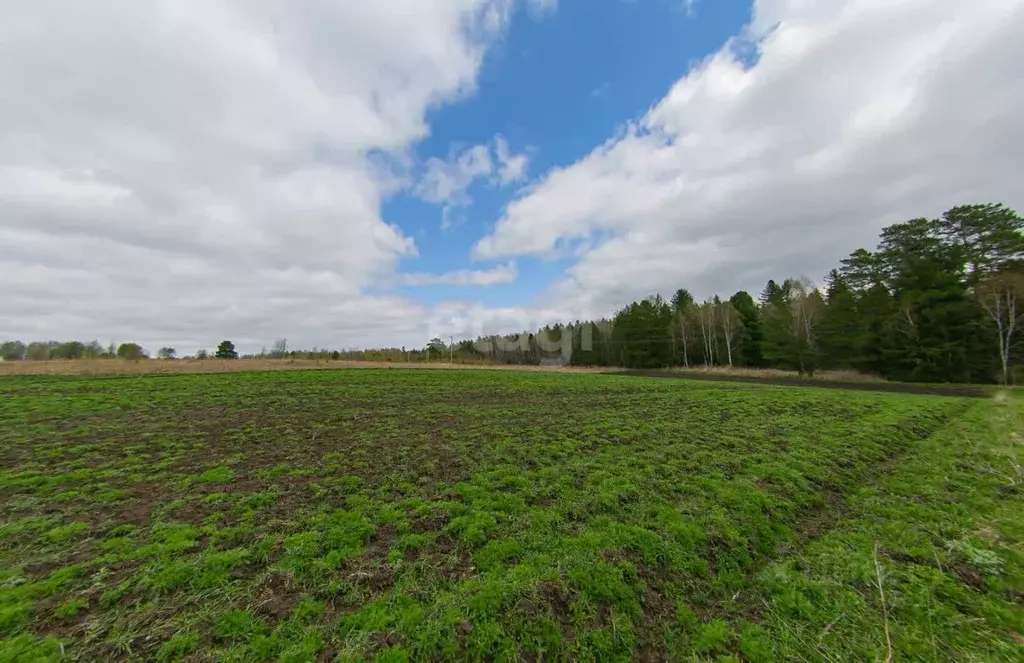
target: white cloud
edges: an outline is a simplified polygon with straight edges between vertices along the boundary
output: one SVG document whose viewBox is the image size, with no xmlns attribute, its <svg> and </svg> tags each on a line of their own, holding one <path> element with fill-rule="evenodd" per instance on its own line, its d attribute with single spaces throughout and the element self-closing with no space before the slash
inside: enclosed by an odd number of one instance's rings
<svg viewBox="0 0 1024 663">
<path fill-rule="evenodd" d="M 700 296 L 762 287 L 766 279 L 802 275 L 818 278 L 854 248 L 874 246 L 881 226 L 923 215 L 935 215 L 955 204 L 998 200 L 1024 209 L 1024 191 L 1017 180 L 1024 167 L 1024 137 L 1019 118 L 1024 102 L 1024 82 L 1018 63 L 1024 62 L 1024 4 L 1005 0 L 983 0 L 966 6 L 954 0 L 848 1 L 758 0 L 749 31 L 690 71 L 643 117 L 572 165 L 552 170 L 509 205 L 491 233 L 474 246 L 475 258 L 555 255 L 567 248 L 585 246 L 581 260 L 540 300 L 568 311 L 608 311 L 634 298 L 687 286 Z M 752 46 L 757 63 L 744 64 Z"/>
<path fill-rule="evenodd" d="M 134 340 L 153 347 L 170 343 L 184 352 L 229 337 L 248 350 L 285 335 L 299 345 L 362 345 L 414 341 L 424 335 L 424 307 L 399 298 L 367 296 L 368 287 L 393 276 L 398 261 L 417 252 L 412 239 L 380 217 L 381 199 L 404 185 L 403 165 L 411 145 L 428 134 L 425 110 L 472 93 L 485 49 L 501 34 L 515 5 L 514 0 L 396 0 L 360 2 L 274 0 L 209 2 L 193 0 L 63 2 L 42 0 L 7 5 L 0 26 L 0 315 L 0 337 Z"/>
<path fill-rule="evenodd" d="M 497 174 L 500 184 L 507 185 L 525 179 L 530 158 L 525 154 L 512 154 L 509 147 L 507 140 L 504 136 L 498 135 L 496 139 L 495 151 L 498 164 Z"/>
<path fill-rule="evenodd" d="M 467 191 L 475 179 L 488 177 L 492 172 L 494 167 L 492 163 L 489 148 L 485 145 L 476 145 L 452 156 L 447 161 L 434 157 L 428 159 L 425 165 L 425 172 L 415 191 L 423 200 L 433 203 L 442 203 L 448 205 L 468 205 L 470 201 Z"/>
<path fill-rule="evenodd" d="M 558 5 L 558 0 L 527 0 L 527 5 L 529 13 L 535 18 L 540 18 L 556 10 Z"/>
<path fill-rule="evenodd" d="M 513 154 L 505 137 L 498 134 L 493 140 L 494 146 L 480 144 L 461 150 L 453 149 L 446 160 L 432 157 L 425 162 L 423 175 L 412 191 L 424 201 L 442 205 L 442 230 L 457 225 L 457 210 L 473 203 L 468 191 L 476 180 L 485 180 L 495 186 L 504 186 L 523 180 L 526 176 L 529 160 L 526 154 Z"/>
<path fill-rule="evenodd" d="M 412 273 L 402 275 L 402 282 L 408 286 L 448 285 L 457 286 L 486 286 L 514 282 L 519 275 L 515 261 L 486 270 L 477 270 L 463 269 L 442 274 Z"/>
<path fill-rule="evenodd" d="M 431 336 L 438 336 L 444 338 L 451 336 L 458 340 L 474 339 L 483 336 L 537 330 L 553 320 L 564 320 L 565 310 L 561 308 L 517 307 L 494 308 L 470 301 L 448 301 L 431 309 L 427 325 Z"/>
</svg>

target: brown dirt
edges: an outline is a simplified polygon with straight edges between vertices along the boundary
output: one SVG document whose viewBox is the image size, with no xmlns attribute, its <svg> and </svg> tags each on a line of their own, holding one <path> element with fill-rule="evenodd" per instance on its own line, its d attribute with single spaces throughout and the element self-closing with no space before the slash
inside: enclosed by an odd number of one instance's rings
<svg viewBox="0 0 1024 663">
<path fill-rule="evenodd" d="M 272 571 L 257 585 L 260 589 L 256 595 L 257 600 L 256 614 L 269 618 L 273 624 L 283 619 L 290 615 L 295 606 L 299 604 L 304 595 L 303 591 L 297 587 L 290 574 L 280 571 Z"/>
<path fill-rule="evenodd" d="M 411 523 L 411 532 L 420 534 L 432 531 L 438 531 L 444 528 L 448 521 L 448 514 L 442 512 L 414 519 Z"/>
<path fill-rule="evenodd" d="M 395 572 L 385 560 L 397 537 L 397 533 L 394 527 L 389 524 L 378 528 L 360 557 L 347 563 L 345 573 L 348 580 L 354 584 L 364 588 L 373 596 L 378 596 L 393 586 L 395 579 Z"/>
</svg>

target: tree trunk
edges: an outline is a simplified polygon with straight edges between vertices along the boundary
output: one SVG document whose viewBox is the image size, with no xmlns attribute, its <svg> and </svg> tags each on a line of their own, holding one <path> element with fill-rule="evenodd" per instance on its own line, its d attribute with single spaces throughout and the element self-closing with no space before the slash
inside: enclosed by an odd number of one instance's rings
<svg viewBox="0 0 1024 663">
<path fill-rule="evenodd" d="M 700 317 L 702 337 L 704 344 L 704 350 L 705 366 L 712 366 L 714 361 L 713 349 L 711 343 L 710 333 L 708 321 L 706 315 L 706 307 L 700 311 Z"/>
<path fill-rule="evenodd" d="M 1009 361 L 1007 344 L 1005 343 L 1002 330 L 1000 328 L 999 333 L 999 347 L 1002 371 L 1002 384 L 1007 387 L 1008 383 L 1008 375 L 1009 377 L 1008 365 Z"/>
<path fill-rule="evenodd" d="M 684 367 L 689 368 L 688 355 L 688 332 L 685 319 L 681 316 L 679 322 L 680 334 L 682 339 L 683 351 L 683 363 Z"/>
</svg>

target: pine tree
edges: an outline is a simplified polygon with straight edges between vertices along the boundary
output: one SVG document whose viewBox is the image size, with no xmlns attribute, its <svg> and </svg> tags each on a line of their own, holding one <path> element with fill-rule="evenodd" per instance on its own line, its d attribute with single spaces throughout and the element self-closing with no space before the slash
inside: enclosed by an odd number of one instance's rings
<svg viewBox="0 0 1024 663">
<path fill-rule="evenodd" d="M 769 279 L 765 287 L 762 291 L 759 297 L 759 301 L 762 305 L 766 305 L 773 300 L 773 298 L 777 297 L 780 291 L 779 287 L 773 279 Z"/>
<path fill-rule="evenodd" d="M 1024 219 L 1015 212 L 1001 204 L 975 204 L 954 207 L 947 211 L 936 224 L 936 232 L 949 244 L 960 248 L 967 262 L 969 282 L 973 285 L 987 275 L 997 273 L 1010 263 L 1021 260 L 1024 256 Z"/>
<path fill-rule="evenodd" d="M 878 254 L 893 287 L 894 319 L 891 326 L 893 350 L 885 371 L 898 379 L 929 382 L 938 381 L 971 381 L 973 349 L 977 344 L 981 318 L 976 304 L 970 300 L 964 275 L 967 251 L 963 246 L 945 242 L 939 234 L 939 223 L 925 219 L 916 219 L 883 229 Z"/>
<path fill-rule="evenodd" d="M 739 336 L 738 350 L 739 364 L 751 367 L 761 367 L 764 363 L 763 351 L 764 333 L 760 313 L 752 297 L 745 291 L 738 291 L 729 300 L 739 314 L 742 327 Z"/>
<path fill-rule="evenodd" d="M 763 322 L 764 330 L 763 355 L 767 365 L 775 368 L 790 369 L 796 369 L 795 355 L 792 343 L 791 331 L 793 324 L 793 314 L 783 290 L 771 279 L 762 294 L 761 318 Z"/>
<path fill-rule="evenodd" d="M 860 363 L 865 331 L 857 309 L 856 297 L 847 285 L 845 277 L 833 268 L 827 280 L 826 303 L 821 328 L 821 344 L 824 365 L 829 368 L 854 368 Z"/>
<path fill-rule="evenodd" d="M 856 305 L 861 329 L 860 341 L 857 345 L 856 360 L 853 367 L 864 372 L 881 376 L 887 376 L 886 368 L 893 343 L 891 329 L 894 317 L 894 308 L 891 294 L 883 283 L 875 283 L 857 299 Z"/>
<path fill-rule="evenodd" d="M 234 345 L 231 341 L 225 340 L 219 344 L 214 356 L 218 359 L 229 359 L 233 360 L 238 358 L 238 354 L 235 349 Z"/>
</svg>

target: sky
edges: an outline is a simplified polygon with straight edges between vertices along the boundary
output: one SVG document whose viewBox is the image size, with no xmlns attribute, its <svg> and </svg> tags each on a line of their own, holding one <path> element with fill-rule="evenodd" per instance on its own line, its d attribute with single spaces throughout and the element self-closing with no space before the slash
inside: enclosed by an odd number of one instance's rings
<svg viewBox="0 0 1024 663">
<path fill-rule="evenodd" d="M 125 0 L 0 2 L 0 340 L 83 340 L 175 347 L 183 356 L 230 338 L 242 352 L 255 352 L 284 337 L 292 348 L 423 347 L 432 336 L 461 339 L 610 314 L 634 299 L 687 287 L 698 298 L 761 290 L 769 278 L 805 277 L 818 281 L 856 247 L 873 248 L 881 227 L 972 202 L 1001 202 L 1024 212 L 1024 39 L 1024 0 L 404 0 Z"/>
</svg>

